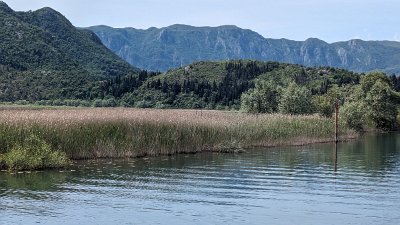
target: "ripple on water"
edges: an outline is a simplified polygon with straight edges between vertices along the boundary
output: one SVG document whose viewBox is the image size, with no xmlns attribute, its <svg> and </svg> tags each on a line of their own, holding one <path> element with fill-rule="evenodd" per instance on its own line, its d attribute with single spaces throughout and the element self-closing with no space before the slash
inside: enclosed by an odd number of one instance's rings
<svg viewBox="0 0 400 225">
<path fill-rule="evenodd" d="M 263 224 L 267 223 L 278 224 L 400 224 L 400 195 L 397 191 L 400 187 L 400 155 L 396 147 L 390 150 L 372 149 L 358 143 L 345 143 L 339 148 L 337 170 L 334 171 L 334 156 L 331 145 L 318 145 L 297 150 L 295 146 L 285 149 L 266 149 L 252 150 L 242 154 L 203 154 L 129 160 L 125 161 L 106 161 L 78 162 L 63 173 L 46 172 L 40 173 L 10 175 L 4 172 L 0 173 L 0 211 L 2 215 L 0 224 L 32 224 L 38 222 L 46 224 L 158 224 L 168 223 L 183 224 Z"/>
</svg>

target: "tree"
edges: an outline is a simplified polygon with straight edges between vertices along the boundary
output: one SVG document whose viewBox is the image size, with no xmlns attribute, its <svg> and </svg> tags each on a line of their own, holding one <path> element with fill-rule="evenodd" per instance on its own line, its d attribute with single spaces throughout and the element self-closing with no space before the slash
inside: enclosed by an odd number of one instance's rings
<svg viewBox="0 0 400 225">
<path fill-rule="evenodd" d="M 364 124 L 365 120 L 365 105 L 361 102 L 346 102 L 340 110 L 342 116 L 346 122 L 349 128 L 353 129 L 359 132 L 361 132 L 363 129 Z"/>
<path fill-rule="evenodd" d="M 389 78 L 384 73 L 378 72 L 373 72 L 368 74 L 362 78 L 360 84 L 363 91 L 364 96 L 365 95 L 371 90 L 372 86 L 374 86 L 377 81 L 380 81 L 385 84 L 392 88 L 392 84 Z"/>
<path fill-rule="evenodd" d="M 332 115 L 334 111 L 334 104 L 336 100 L 336 99 L 341 100 L 342 100 L 341 91 L 338 87 L 339 86 L 333 86 L 332 88 L 328 89 L 327 93 L 324 95 L 320 96 L 316 96 L 314 100 L 314 104 L 319 114 L 322 116 L 330 118 Z"/>
<path fill-rule="evenodd" d="M 377 80 L 375 84 L 371 88 L 367 94 L 365 99 L 365 103 L 369 110 L 367 115 L 374 123 L 376 127 L 381 129 L 392 130 L 396 125 L 397 111 L 397 107 L 395 103 L 393 90 L 388 84 L 381 81 L 382 80 Z"/>
<path fill-rule="evenodd" d="M 387 130 L 393 130 L 397 125 L 397 106 L 399 102 L 399 94 L 394 91 L 392 84 L 389 78 L 383 73 L 374 72 L 364 76 L 361 80 L 360 85 L 356 86 L 352 95 L 347 100 L 345 107 L 348 107 L 348 112 L 344 114 L 346 121 L 350 127 L 357 129 L 360 128 L 359 123 L 368 121 L 376 126 L 376 128 Z M 361 119 L 356 123 L 351 121 L 358 115 Z M 359 112 L 350 112 L 353 110 Z"/>
<path fill-rule="evenodd" d="M 241 110 L 245 112 L 256 113 L 272 113 L 277 111 L 278 105 L 278 96 L 279 96 L 277 88 L 270 82 L 266 81 L 260 81 L 260 80 L 256 82 L 255 88 L 251 89 L 247 92 L 241 95 Z"/>
<path fill-rule="evenodd" d="M 281 113 L 294 115 L 305 114 L 309 114 L 313 112 L 313 105 L 311 99 L 311 93 L 306 87 L 298 86 L 296 83 L 292 82 L 289 85 L 283 92 L 279 102 L 279 110 Z"/>
</svg>

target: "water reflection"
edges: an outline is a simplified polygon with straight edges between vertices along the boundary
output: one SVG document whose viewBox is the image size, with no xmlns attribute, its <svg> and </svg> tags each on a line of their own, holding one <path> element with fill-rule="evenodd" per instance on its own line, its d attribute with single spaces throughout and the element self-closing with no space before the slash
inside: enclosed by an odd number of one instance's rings
<svg viewBox="0 0 400 225">
<path fill-rule="evenodd" d="M 25 174 L 0 173 L 0 224 L 31 224 L 40 222 L 46 224 L 158 224 L 162 223 L 187 224 L 218 224 L 222 223 L 235 224 L 266 224 L 399 224 L 400 194 L 396 192 L 400 186 L 400 136 L 395 133 L 376 136 L 369 136 L 356 141 L 333 144 L 321 144 L 309 146 L 249 150 L 243 154 L 225 154 L 211 153 L 125 160 L 96 160 L 76 163 L 63 172 L 56 171 Z"/>
<path fill-rule="evenodd" d="M 65 182 L 66 178 L 66 174 L 62 173 L 58 171 L 49 171 L 43 172 L 27 172 L 14 174 L 6 173 L 1 173 L 0 178 L 0 197 L 4 197 L 13 194 L 17 195 L 22 198 L 41 199 L 40 195 L 34 195 L 44 191 L 58 191 L 59 189 L 57 185 Z"/>
<path fill-rule="evenodd" d="M 335 144 L 334 155 L 334 170 L 335 174 L 337 172 L 338 156 L 338 147 L 339 143 L 337 143 Z"/>
</svg>

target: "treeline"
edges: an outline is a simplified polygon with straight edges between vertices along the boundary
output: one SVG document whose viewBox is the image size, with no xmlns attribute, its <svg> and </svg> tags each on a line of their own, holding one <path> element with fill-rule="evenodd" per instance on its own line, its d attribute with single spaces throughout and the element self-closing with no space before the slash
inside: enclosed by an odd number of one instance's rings
<svg viewBox="0 0 400 225">
<path fill-rule="evenodd" d="M 185 68 L 177 69 L 155 77 L 144 83 L 142 87 L 137 90 L 134 95 L 130 95 L 135 106 L 142 107 L 195 108 L 222 109 L 239 109 L 241 106 L 241 95 L 256 86 L 259 80 L 270 80 L 275 82 L 279 86 L 286 86 L 292 81 L 309 89 L 312 95 L 324 95 L 332 85 L 353 85 L 358 83 L 360 79 L 360 75 L 344 70 L 324 67 L 318 68 L 306 68 L 302 66 L 273 62 L 264 62 L 237 60 L 239 61 L 219 62 L 202 62 L 194 64 Z"/>
<path fill-rule="evenodd" d="M 319 113 L 322 116 L 331 118 L 334 110 L 334 104 L 337 100 L 341 106 L 342 117 L 349 127 L 361 132 L 367 128 L 374 128 L 386 130 L 392 130 L 398 128 L 398 123 L 397 119 L 400 100 L 400 95 L 396 90 L 394 81 L 398 81 L 398 78 L 393 76 L 389 77 L 382 73 L 375 72 L 361 76 L 360 82 L 356 79 L 351 83 L 334 84 L 329 86 L 326 93 L 315 94 L 305 85 L 301 85 L 295 80 L 289 81 L 288 85 L 282 86 L 274 81 L 261 79 L 256 81 L 256 86 L 242 95 L 241 101 L 241 107 L 242 111 L 254 113 L 279 113 L 295 115 L 299 115 Z"/>
<path fill-rule="evenodd" d="M 113 107 L 117 106 L 151 108 L 194 108 L 240 110 L 244 112 L 255 113 L 311 114 L 318 113 L 322 116 L 329 117 L 333 114 L 333 104 L 338 98 L 343 108 L 343 115 L 347 116 L 347 121 L 354 129 L 361 130 L 372 124 L 381 129 L 394 129 L 397 125 L 396 119 L 397 115 L 398 95 L 400 88 L 400 78 L 394 75 L 388 76 L 380 73 L 360 74 L 341 69 L 326 67 L 317 67 L 309 68 L 304 66 L 273 62 L 265 62 L 242 60 L 223 62 L 199 62 L 163 73 L 144 71 L 140 71 L 123 76 L 117 75 L 108 79 L 97 81 L 92 81 L 83 77 L 88 74 L 75 72 L 69 75 L 65 72 L 48 73 L 34 74 L 18 73 L 14 81 L 6 76 L 0 76 L 3 80 L 0 98 L 3 102 L 15 102 L 19 104 L 36 104 L 41 105 L 99 107 Z M 53 85 L 52 89 L 46 89 L 43 81 L 36 78 L 48 80 L 47 85 Z"/>
<path fill-rule="evenodd" d="M 27 75 L 23 73 L 14 81 L 5 76 L 2 83 L 4 92 L 0 93 L 0 99 L 4 102 L 27 101 L 40 104 L 78 106 L 116 106 L 139 107 L 176 108 L 240 109 L 242 94 L 255 87 L 260 80 L 268 80 L 273 81 L 279 86 L 286 86 L 292 81 L 299 85 L 305 86 L 310 90 L 312 95 L 324 95 L 332 85 L 353 85 L 358 83 L 360 75 L 344 70 L 324 67 L 318 68 L 308 68 L 298 65 L 293 65 L 282 63 L 239 60 L 224 62 L 199 62 L 186 67 L 169 71 L 163 74 L 157 72 L 141 71 L 123 76 L 118 75 L 102 81 L 91 81 L 85 78 L 89 74 L 77 71 L 66 72 L 52 71 L 46 73 Z M 52 88 L 45 88 L 48 84 Z"/>
<path fill-rule="evenodd" d="M 181 79 L 166 79 L 162 76 L 147 82 L 145 89 L 150 90 L 155 90 L 161 92 L 166 98 L 165 104 L 174 107 L 174 102 L 181 97 L 189 95 L 196 99 L 201 100 L 194 107 L 202 108 L 206 107 L 210 108 L 223 107 L 239 107 L 241 94 L 254 86 L 253 79 L 262 74 L 278 68 L 281 64 L 273 62 L 261 64 L 254 61 L 247 62 L 239 61 L 232 61 L 223 64 L 225 74 L 219 79 L 199 78 L 190 75 L 193 68 L 186 69 Z M 186 105 L 185 108 L 192 108 L 192 105 Z"/>
<path fill-rule="evenodd" d="M 124 94 L 129 93 L 134 91 L 141 86 L 142 86 L 145 81 L 153 77 L 162 74 L 159 72 L 151 72 L 144 70 L 142 70 L 136 74 L 133 74 L 125 76 L 121 76 L 119 75 L 115 77 L 108 80 L 104 81 L 99 84 L 99 92 L 98 96 L 101 98 L 108 96 L 112 96 L 117 99 L 122 97 Z"/>
</svg>

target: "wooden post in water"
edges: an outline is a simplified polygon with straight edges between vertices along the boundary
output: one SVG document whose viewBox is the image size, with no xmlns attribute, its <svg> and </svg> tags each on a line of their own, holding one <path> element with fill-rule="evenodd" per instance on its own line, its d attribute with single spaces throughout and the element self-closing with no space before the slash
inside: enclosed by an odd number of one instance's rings
<svg viewBox="0 0 400 225">
<path fill-rule="evenodd" d="M 339 130 L 339 101 L 340 100 L 336 99 L 335 104 L 335 145 L 334 162 L 334 171 L 336 174 L 337 170 L 338 156 L 338 152 Z"/>
<path fill-rule="evenodd" d="M 336 142 L 335 147 L 334 162 L 334 172 L 337 172 L 338 156 L 338 145 Z"/>
<path fill-rule="evenodd" d="M 338 141 L 339 129 L 339 101 L 340 100 L 336 99 L 335 104 L 335 143 L 337 144 L 339 140 Z"/>
</svg>

